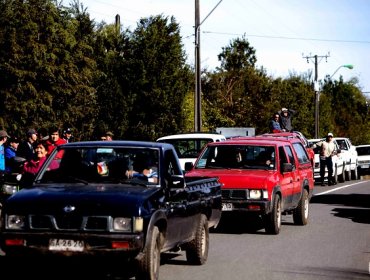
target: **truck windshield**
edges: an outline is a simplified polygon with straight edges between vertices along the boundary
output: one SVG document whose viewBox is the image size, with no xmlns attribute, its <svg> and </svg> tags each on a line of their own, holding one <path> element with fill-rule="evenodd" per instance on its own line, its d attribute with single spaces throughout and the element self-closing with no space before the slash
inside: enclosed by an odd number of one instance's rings
<svg viewBox="0 0 370 280">
<path fill-rule="evenodd" d="M 134 148 L 126 147 L 122 148 L 90 147 L 88 148 L 66 147 L 61 149 L 57 152 L 53 152 L 40 171 L 36 179 L 39 182 L 55 182 L 59 183 L 68 182 L 92 183 L 96 182 L 103 183 L 101 182 L 109 183 L 122 182 L 126 180 L 140 180 L 156 184 L 158 183 L 158 176 L 159 168 L 158 164 L 159 154 L 159 150 L 151 148 Z M 59 158 L 60 154 L 63 157 Z"/>
<path fill-rule="evenodd" d="M 197 158 L 199 154 L 205 145 L 210 142 L 213 142 L 213 139 L 209 138 L 198 138 L 190 139 L 192 138 L 188 138 L 186 139 L 168 139 L 158 142 L 164 142 L 172 144 L 175 148 L 177 154 L 180 159 L 183 158 Z"/>
<path fill-rule="evenodd" d="M 275 150 L 273 146 L 247 145 L 213 145 L 207 147 L 200 157 L 195 167 L 203 169 L 205 168 L 222 169 L 236 168 L 237 169 L 271 169 L 276 166 L 275 159 Z"/>
</svg>

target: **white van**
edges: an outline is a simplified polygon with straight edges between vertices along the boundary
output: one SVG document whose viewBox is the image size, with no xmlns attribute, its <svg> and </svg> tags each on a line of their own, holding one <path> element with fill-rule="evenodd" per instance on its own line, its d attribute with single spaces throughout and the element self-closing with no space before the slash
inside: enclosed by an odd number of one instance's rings
<svg viewBox="0 0 370 280">
<path fill-rule="evenodd" d="M 217 142 L 226 140 L 226 136 L 216 133 L 204 133 L 200 132 L 198 133 L 176 134 L 162 137 L 155 140 L 158 142 L 163 142 L 172 144 L 176 150 L 183 170 L 185 170 L 185 162 L 190 162 L 194 163 L 200 153 L 205 145 L 210 142 Z"/>
</svg>

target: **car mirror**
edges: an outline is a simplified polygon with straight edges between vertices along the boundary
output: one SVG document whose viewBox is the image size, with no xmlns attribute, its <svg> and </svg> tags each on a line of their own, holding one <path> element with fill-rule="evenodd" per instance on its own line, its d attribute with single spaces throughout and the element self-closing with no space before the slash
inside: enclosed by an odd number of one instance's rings
<svg viewBox="0 0 370 280">
<path fill-rule="evenodd" d="M 191 162 L 185 162 L 185 171 L 190 171 L 193 167 L 193 163 Z"/>
</svg>

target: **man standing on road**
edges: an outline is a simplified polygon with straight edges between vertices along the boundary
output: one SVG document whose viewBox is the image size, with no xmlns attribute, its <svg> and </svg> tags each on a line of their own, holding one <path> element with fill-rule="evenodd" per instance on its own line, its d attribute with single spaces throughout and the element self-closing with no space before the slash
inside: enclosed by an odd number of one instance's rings
<svg viewBox="0 0 370 280">
<path fill-rule="evenodd" d="M 328 133 L 325 141 L 322 141 L 316 144 L 317 146 L 321 147 L 320 158 L 320 168 L 321 186 L 325 186 L 326 185 L 324 181 L 325 173 L 325 168 L 327 168 L 328 172 L 328 185 L 334 185 L 338 183 L 333 179 L 333 167 L 332 156 L 336 154 L 336 149 L 335 145 L 333 141 L 333 135 L 332 133 Z"/>
</svg>

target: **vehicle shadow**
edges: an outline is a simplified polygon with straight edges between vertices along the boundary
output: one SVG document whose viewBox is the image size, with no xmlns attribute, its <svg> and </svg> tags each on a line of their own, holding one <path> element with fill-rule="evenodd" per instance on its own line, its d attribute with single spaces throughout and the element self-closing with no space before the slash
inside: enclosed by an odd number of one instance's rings
<svg viewBox="0 0 370 280">
<path fill-rule="evenodd" d="M 310 203 L 334 205 L 337 206 L 333 210 L 335 216 L 350 219 L 354 222 L 361 223 L 370 224 L 370 195 L 366 194 L 325 194 L 325 195 L 312 196 Z M 343 205 L 345 207 L 339 207 Z"/>
<path fill-rule="evenodd" d="M 264 225 L 263 221 L 261 217 L 256 215 L 250 215 L 243 213 L 222 213 L 221 219 L 217 227 L 213 229 L 211 229 L 210 233 L 236 234 L 266 234 L 264 230 Z"/>
<path fill-rule="evenodd" d="M 97 257 L 59 257 L 27 256 L 7 257 L 6 255 L 0 257 L 0 262 L 2 263 L 2 267 L 6 268 L 9 273 L 2 275 L 1 279 L 6 280 L 10 280 L 15 278 L 20 279 L 29 279 L 48 280 L 52 279 L 57 280 L 73 279 L 106 280 L 112 280 L 110 279 L 121 280 L 134 279 L 134 272 L 132 268 L 132 265 L 130 266 L 124 262 L 120 262 L 117 260 L 109 260 Z"/>
</svg>

